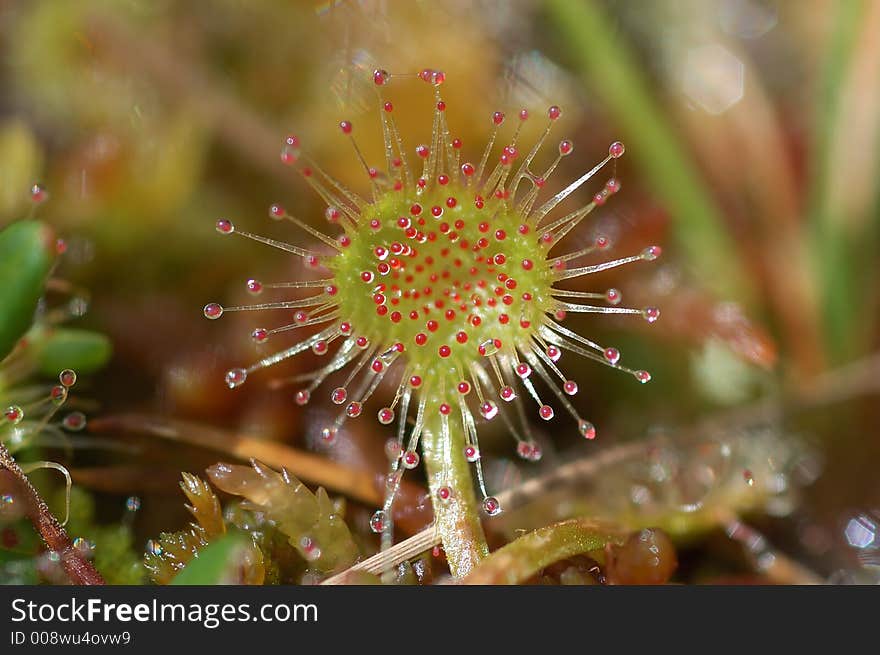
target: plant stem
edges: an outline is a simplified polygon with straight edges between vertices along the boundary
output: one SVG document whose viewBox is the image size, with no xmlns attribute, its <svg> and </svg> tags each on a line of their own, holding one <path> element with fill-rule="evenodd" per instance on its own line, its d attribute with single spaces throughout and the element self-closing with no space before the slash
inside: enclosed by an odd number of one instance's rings
<svg viewBox="0 0 880 655">
<path fill-rule="evenodd" d="M 611 526 L 587 519 L 574 519 L 541 528 L 516 539 L 494 552 L 461 582 L 465 584 L 483 585 L 494 584 L 520 584 L 551 564 L 575 555 L 601 550 L 609 543 L 623 543 L 622 534 Z"/>
<path fill-rule="evenodd" d="M 81 555 L 62 526 L 50 511 L 48 507 L 14 459 L 4 444 L 0 443 L 0 471 L 6 471 L 19 485 L 23 494 L 23 499 L 28 509 L 27 516 L 48 548 L 56 553 L 65 572 L 73 584 L 84 585 L 104 585 L 104 580 L 92 564 Z"/>
<path fill-rule="evenodd" d="M 465 441 L 461 427 L 450 422 L 448 431 L 444 436 L 439 418 L 427 423 L 421 438 L 422 454 L 427 474 L 429 487 L 434 506 L 435 528 L 439 533 L 451 573 L 456 577 L 463 577 L 469 574 L 477 563 L 488 555 L 488 548 L 480 520 L 479 507 L 474 490 L 470 467 L 464 455 Z M 452 492 L 447 500 L 439 500 L 439 489 L 446 487 Z"/>
</svg>

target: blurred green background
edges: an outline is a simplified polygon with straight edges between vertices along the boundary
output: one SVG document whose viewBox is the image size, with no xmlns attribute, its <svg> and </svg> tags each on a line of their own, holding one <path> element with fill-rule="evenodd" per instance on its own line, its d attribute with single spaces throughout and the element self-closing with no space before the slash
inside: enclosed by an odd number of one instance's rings
<svg viewBox="0 0 880 655">
<path fill-rule="evenodd" d="M 133 411 L 184 418 L 309 448 L 326 405 L 299 409 L 285 390 L 271 390 L 268 374 L 233 394 L 223 385 L 223 371 L 256 357 L 249 336 L 254 317 L 238 316 L 217 323 L 205 321 L 200 310 L 208 302 L 244 300 L 246 278 L 290 279 L 296 263 L 256 244 L 218 239 L 213 224 L 222 215 L 250 230 L 295 239 L 269 224 L 267 208 L 276 201 L 318 227 L 324 207 L 278 157 L 284 135 L 297 133 L 312 156 L 348 185 L 363 184 L 347 143 L 334 127 L 341 118 L 356 122 L 366 155 L 380 153 L 381 134 L 369 81 L 373 68 L 412 73 L 428 66 L 447 72 L 444 94 L 453 131 L 474 151 L 482 148 L 493 112 L 563 106 L 562 131 L 576 143 L 576 155 L 564 160 L 564 173 L 574 177 L 594 164 L 617 137 L 628 145 L 620 170 L 624 192 L 603 208 L 583 234 L 608 233 L 621 256 L 653 242 L 665 248 L 658 264 L 587 279 L 592 291 L 618 286 L 629 304 L 661 306 L 663 318 L 651 328 L 605 317 L 571 318 L 578 331 L 621 348 L 628 362 L 651 371 L 655 380 L 646 387 L 589 362 L 567 362 L 581 386 L 577 407 L 601 429 L 599 447 L 641 438 L 661 430 L 674 435 L 701 420 L 735 427 L 759 420 L 779 434 L 798 434 L 822 462 L 822 472 L 783 537 L 825 574 L 854 577 L 879 543 L 876 508 L 880 507 L 880 443 L 876 432 L 880 366 L 872 356 L 878 337 L 877 277 L 880 105 L 880 3 L 871 1 L 671 0 L 658 1 L 338 2 L 115 0 L 32 0 L 0 4 L 0 225 L 28 213 L 30 184 L 40 180 L 52 194 L 38 214 L 70 243 L 60 273 L 91 293 L 90 311 L 76 323 L 106 332 L 115 344 L 114 360 L 85 390 L 97 416 Z M 146 496 L 141 519 L 145 534 L 178 522 L 183 514 L 148 500 L 151 494 L 176 493 L 176 475 L 216 460 L 200 450 L 145 442 L 138 461 L 150 474 L 97 485 L 114 494 Z M 429 134 L 431 99 L 418 84 L 399 84 L 393 96 L 410 143 Z M 385 435 L 374 424 L 352 426 L 369 448 L 342 448 L 330 454 L 344 463 L 379 467 Z M 571 425 L 548 441 L 549 464 L 586 452 Z M 132 465 L 124 456 L 78 451 L 74 469 L 108 461 Z M 512 445 L 500 434 L 489 446 L 500 459 L 512 456 Z M 286 364 L 286 374 L 309 369 L 315 362 L 307 357 Z M 871 534 L 853 547 L 853 520 Z M 499 484 L 519 474 L 512 464 L 495 474 Z"/>
</svg>

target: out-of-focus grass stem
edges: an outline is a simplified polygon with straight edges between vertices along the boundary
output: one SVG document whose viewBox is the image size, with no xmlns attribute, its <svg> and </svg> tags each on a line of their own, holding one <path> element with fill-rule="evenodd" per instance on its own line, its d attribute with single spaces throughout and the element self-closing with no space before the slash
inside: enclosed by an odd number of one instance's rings
<svg viewBox="0 0 880 655">
<path fill-rule="evenodd" d="M 687 154 L 682 149 L 673 129 L 665 119 L 665 113 L 652 96 L 647 83 L 626 43 L 616 38 L 614 26 L 595 3 L 572 0 L 548 0 L 546 8 L 567 51 L 587 82 L 595 90 L 631 145 L 630 151 L 654 192 L 671 212 L 678 245 L 698 276 L 719 296 L 748 301 L 753 297 L 750 284 L 737 256 L 736 245 L 726 229 L 720 212 Z"/>
<path fill-rule="evenodd" d="M 846 361 L 864 349 L 864 341 L 870 330 L 866 320 L 866 307 L 872 305 L 869 292 L 876 287 L 871 282 L 876 270 L 877 222 L 875 218 L 878 130 L 877 112 L 880 107 L 880 67 L 877 63 L 878 47 L 875 37 L 880 21 L 880 7 L 862 0 L 836 3 L 817 105 L 813 141 L 815 151 L 811 176 L 810 216 L 814 270 L 820 289 L 826 347 L 833 362 Z"/>
</svg>

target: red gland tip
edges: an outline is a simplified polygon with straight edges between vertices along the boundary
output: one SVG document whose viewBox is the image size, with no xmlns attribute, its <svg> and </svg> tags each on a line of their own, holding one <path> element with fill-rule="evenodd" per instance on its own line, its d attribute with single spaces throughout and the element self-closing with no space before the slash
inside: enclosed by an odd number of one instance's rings
<svg viewBox="0 0 880 655">
<path fill-rule="evenodd" d="M 48 197 L 48 193 L 42 185 L 38 183 L 34 183 L 31 187 L 30 193 L 32 202 L 39 204 L 44 202 Z"/>
</svg>

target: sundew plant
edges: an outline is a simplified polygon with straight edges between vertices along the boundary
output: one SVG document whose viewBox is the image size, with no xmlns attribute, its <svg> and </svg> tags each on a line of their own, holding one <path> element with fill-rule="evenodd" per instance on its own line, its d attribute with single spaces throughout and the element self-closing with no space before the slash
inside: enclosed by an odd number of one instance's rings
<svg viewBox="0 0 880 655">
<path fill-rule="evenodd" d="M 864 1 L 812 4 L 744 0 L 393 2 L 378 1 L 181 3 L 30 0 L 0 10 L 0 583 L 181 585 L 802 583 L 877 582 L 880 558 L 880 493 L 877 488 L 878 297 L 880 92 L 880 5 Z"/>
<path fill-rule="evenodd" d="M 589 358 L 627 373 L 643 384 L 651 379 L 649 372 L 626 367 L 617 348 L 599 344 L 562 325 L 567 313 L 630 314 L 652 323 L 660 317 L 658 307 L 623 308 L 619 290 L 583 291 L 560 284 L 615 267 L 658 258 L 661 248 L 652 245 L 631 256 L 587 264 L 583 258 L 609 247 L 609 238 L 600 235 L 586 248 L 565 249 L 563 239 L 622 187 L 612 171 L 625 145 L 614 141 L 603 159 L 562 189 L 550 191 L 551 177 L 562 159 L 574 153 L 573 141 L 561 138 L 549 163 L 539 163 L 561 109 L 551 105 L 544 116 L 532 118 L 524 108 L 509 120 L 500 110 L 487 117 L 487 143 L 471 162 L 461 141 L 450 132 L 443 92 L 444 72 L 426 68 L 416 75 L 372 72 L 385 156 L 381 165 L 371 166 L 358 147 L 354 125 L 345 119 L 337 127 L 354 149 L 350 164 L 362 168 L 368 193 L 351 191 L 308 157 L 308 144 L 293 134 L 285 139 L 280 160 L 296 169 L 325 203 L 329 233 L 321 232 L 275 203 L 269 208 L 269 218 L 290 223 L 326 250 L 283 242 L 245 231 L 225 217 L 215 223 L 218 233 L 245 237 L 301 258 L 316 272 L 315 279 L 267 282 L 249 278 L 246 288 L 262 302 L 241 306 L 205 305 L 204 315 L 211 320 L 233 311 L 260 311 L 261 320 L 287 315 L 288 321 L 253 328 L 252 338 L 258 345 L 282 339 L 287 331 L 320 326 L 317 332 L 244 368 L 231 368 L 225 376 L 229 388 L 240 387 L 252 373 L 310 349 L 328 362 L 302 377 L 294 400 L 303 406 L 329 376 L 341 370 L 346 379 L 324 396 L 342 409 L 333 423 L 321 428 L 321 439 L 332 444 L 344 423 L 368 411 L 368 402 L 386 378 L 394 390 L 391 403 L 374 411 L 380 425 L 397 424 L 386 450 L 391 460 L 384 505 L 373 514 L 370 527 L 379 534 L 391 532 L 393 502 L 404 471 L 425 464 L 439 531 L 454 575 L 465 575 L 488 552 L 474 501 L 469 464 L 473 464 L 483 512 L 492 517 L 503 511 L 498 499 L 486 490 L 477 429 L 482 421 L 502 420 L 516 442 L 516 452 L 526 460 L 540 460 L 542 451 L 531 435 L 526 415 L 529 404 L 544 422 L 556 416 L 535 381 L 540 379 L 586 440 L 595 439 L 596 427 L 579 415 L 571 400 L 579 386 L 559 367 L 563 351 Z M 392 88 L 415 79 L 426 85 L 431 128 L 428 141 L 408 149 L 395 121 Z M 554 210 L 612 163 L 611 171 L 586 204 L 566 213 Z M 546 127 L 533 144 L 519 143 L 520 128 L 528 120 L 542 120 Z M 291 290 L 301 291 L 294 299 L 261 300 Z"/>
</svg>

